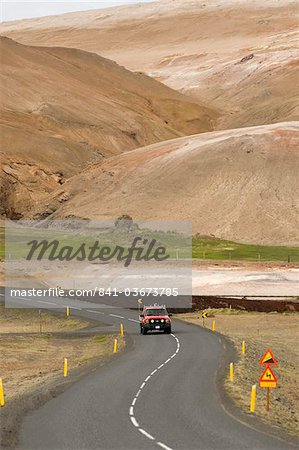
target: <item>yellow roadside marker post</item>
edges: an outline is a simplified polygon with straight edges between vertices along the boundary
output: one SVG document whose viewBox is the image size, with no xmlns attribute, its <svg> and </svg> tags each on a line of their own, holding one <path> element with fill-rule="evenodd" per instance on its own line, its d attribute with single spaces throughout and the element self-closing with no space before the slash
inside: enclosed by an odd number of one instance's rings
<svg viewBox="0 0 299 450">
<path fill-rule="evenodd" d="M 66 317 L 69 317 L 70 315 L 70 308 L 68 305 L 66 308 Z"/>
<path fill-rule="evenodd" d="M 63 372 L 63 376 L 66 377 L 67 377 L 68 373 L 68 359 L 66 358 L 64 358 Z"/>
<path fill-rule="evenodd" d="M 2 378 L 0 378 L 0 406 L 3 407 L 4 407 L 5 403 L 4 391 L 3 386 Z"/>
<path fill-rule="evenodd" d="M 255 411 L 256 394 L 256 385 L 252 385 L 251 394 L 250 409 L 250 413 L 254 413 Z"/>
<path fill-rule="evenodd" d="M 242 354 L 244 355 L 246 351 L 246 345 L 244 339 L 242 342 Z"/>
<path fill-rule="evenodd" d="M 230 381 L 233 382 L 234 380 L 234 364 L 232 363 L 230 363 Z"/>
<path fill-rule="evenodd" d="M 123 337 L 124 335 L 124 326 L 122 322 L 120 325 L 120 336 Z"/>
<path fill-rule="evenodd" d="M 117 351 L 117 347 L 118 343 L 116 337 L 114 340 L 113 349 L 113 353 L 116 353 Z"/>
<path fill-rule="evenodd" d="M 215 332 L 216 330 L 216 322 L 217 321 L 213 320 L 212 325 L 212 331 Z"/>
</svg>

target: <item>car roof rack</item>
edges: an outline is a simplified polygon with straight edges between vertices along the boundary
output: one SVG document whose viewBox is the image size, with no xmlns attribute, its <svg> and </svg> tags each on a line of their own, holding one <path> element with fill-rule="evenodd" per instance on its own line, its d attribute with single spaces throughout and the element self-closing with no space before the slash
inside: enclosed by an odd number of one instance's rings
<svg viewBox="0 0 299 450">
<path fill-rule="evenodd" d="M 145 306 L 145 308 L 154 308 L 152 309 L 158 308 L 162 308 L 166 309 L 166 305 L 160 305 L 156 303 L 154 303 L 154 305 Z"/>
</svg>

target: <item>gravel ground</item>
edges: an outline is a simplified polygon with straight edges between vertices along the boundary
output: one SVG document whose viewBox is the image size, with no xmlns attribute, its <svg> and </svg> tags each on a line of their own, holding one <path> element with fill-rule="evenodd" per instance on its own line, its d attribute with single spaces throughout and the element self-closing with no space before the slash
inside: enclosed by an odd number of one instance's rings
<svg viewBox="0 0 299 450">
<path fill-rule="evenodd" d="M 69 318 L 59 315 L 42 311 L 42 326 L 43 332 L 39 334 L 39 315 L 37 310 L 7 309 L 0 305 L 0 371 L 4 386 L 6 402 L 9 404 L 10 399 L 20 396 L 33 387 L 38 388 L 49 382 L 62 377 L 63 371 L 63 358 L 68 358 L 69 371 L 74 369 L 95 358 L 103 357 L 112 353 L 114 336 L 101 334 L 97 332 L 87 331 L 88 335 L 78 335 L 77 331 L 92 325 L 87 321 L 70 317 Z"/>
</svg>

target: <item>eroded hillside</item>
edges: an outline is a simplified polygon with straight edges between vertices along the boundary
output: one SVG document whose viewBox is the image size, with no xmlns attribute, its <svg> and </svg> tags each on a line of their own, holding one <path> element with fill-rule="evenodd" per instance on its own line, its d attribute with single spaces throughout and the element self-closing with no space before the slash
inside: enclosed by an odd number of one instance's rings
<svg viewBox="0 0 299 450">
<path fill-rule="evenodd" d="M 299 124 L 293 122 L 278 124 L 207 133 L 176 139 L 135 150 L 94 165 L 78 176 L 72 178 L 53 196 L 49 200 L 49 212 L 54 217 L 66 217 L 72 214 L 79 217 L 109 219 L 126 213 L 138 220 L 147 219 L 192 220 L 193 232 L 207 235 L 211 234 L 230 240 L 283 244 L 294 244 L 298 242 L 299 218 L 298 189 Z M 61 206 L 61 196 L 67 196 L 68 200 Z"/>
<path fill-rule="evenodd" d="M 145 145 L 185 135 L 211 130 L 217 115 L 212 109 L 199 105 L 183 95 L 144 75 L 132 73 L 113 62 L 90 53 L 74 49 L 35 47 L 21 45 L 8 38 L 1 38 L 1 83 L 2 87 L 1 100 L 1 132 L 2 146 L 0 183 L 1 209 L 0 213 L 16 218 L 29 214 L 31 207 L 39 203 L 46 194 L 87 165 L 107 157 Z"/>
</svg>

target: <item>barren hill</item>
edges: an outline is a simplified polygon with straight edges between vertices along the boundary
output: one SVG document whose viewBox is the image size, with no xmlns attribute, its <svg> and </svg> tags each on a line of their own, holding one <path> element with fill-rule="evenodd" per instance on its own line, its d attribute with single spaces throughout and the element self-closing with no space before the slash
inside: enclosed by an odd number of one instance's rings
<svg viewBox="0 0 299 450">
<path fill-rule="evenodd" d="M 41 201 L 44 195 L 62 183 L 70 176 L 81 171 L 87 164 L 141 146 L 189 134 L 210 130 L 217 114 L 212 109 L 204 107 L 143 74 L 134 74 L 113 62 L 82 50 L 44 47 L 34 47 L 22 45 L 8 38 L 1 38 L 1 116 L 2 128 L 1 135 L 2 145 L 0 183 L 0 214 L 6 213 L 10 217 L 20 217 L 36 203 Z"/>
<path fill-rule="evenodd" d="M 298 244 L 298 122 L 298 52 L 296 47 L 298 16 L 298 4 L 292 0 L 174 0 L 162 0 L 158 2 L 67 14 L 0 24 L 1 33 L 28 45 L 38 45 L 46 47 L 28 47 L 5 40 L 9 65 L 4 65 L 6 87 L 4 98 L 5 144 L 8 150 L 0 199 L 11 216 L 16 214 L 62 217 L 71 215 L 89 218 L 109 218 L 128 213 L 135 219 L 192 219 L 194 232 L 247 242 Z M 168 89 L 165 85 L 180 91 L 188 97 Z M 141 71 L 163 83 L 147 78 Z M 102 57 L 111 59 L 127 68 L 122 67 Z"/>
<path fill-rule="evenodd" d="M 176 139 L 128 152 L 99 163 L 68 181 L 64 185 L 49 201 L 48 209 L 39 212 L 45 215 L 55 212 L 52 217 L 63 217 L 74 215 L 79 217 L 107 219 L 128 213 L 135 220 L 145 219 L 192 220 L 194 233 L 213 234 L 221 238 L 250 242 L 288 244 L 298 243 L 298 188 L 299 124 L 290 122 L 264 126 L 260 126 L 209 133 Z M 63 195 L 70 199 L 61 206 L 60 200 Z"/>
<path fill-rule="evenodd" d="M 191 95 L 222 112 L 217 125 L 218 129 L 256 125 L 298 119 L 298 53 L 296 47 L 298 40 L 298 2 L 291 0 L 268 0 L 264 2 L 257 0 L 162 0 L 157 2 L 47 17 L 6 23 L 0 26 L 1 33 L 26 43 L 44 45 L 70 46 L 92 51 L 116 61 L 131 70 L 143 71 L 168 85 Z"/>
</svg>

